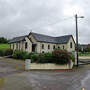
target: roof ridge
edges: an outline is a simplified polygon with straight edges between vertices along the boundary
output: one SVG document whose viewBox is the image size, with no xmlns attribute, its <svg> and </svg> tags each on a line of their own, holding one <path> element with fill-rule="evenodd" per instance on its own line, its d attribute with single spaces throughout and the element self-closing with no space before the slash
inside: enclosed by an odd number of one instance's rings
<svg viewBox="0 0 90 90">
<path fill-rule="evenodd" d="M 28 36 L 26 35 L 22 35 L 24 36 L 19 36 L 12 38 L 15 39 L 13 38 L 18 38 Z"/>
<path fill-rule="evenodd" d="M 53 37 L 55 36 L 51 36 L 44 34 L 43 34 L 39 33 L 41 34 L 32 32 L 30 33 L 35 34 L 46 36 L 55 38 Z"/>
<path fill-rule="evenodd" d="M 73 35 L 65 35 L 61 36 L 57 36 L 56 38 L 61 37 L 71 36 Z"/>
</svg>

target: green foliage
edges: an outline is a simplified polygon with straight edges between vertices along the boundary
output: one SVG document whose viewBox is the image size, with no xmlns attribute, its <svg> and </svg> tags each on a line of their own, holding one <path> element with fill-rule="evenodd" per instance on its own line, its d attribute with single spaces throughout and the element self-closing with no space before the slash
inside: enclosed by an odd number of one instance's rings
<svg viewBox="0 0 90 90">
<path fill-rule="evenodd" d="M 20 59 L 29 59 L 30 57 L 28 53 L 24 51 L 21 51 L 15 50 L 12 56 L 13 58 Z"/>
<path fill-rule="evenodd" d="M 52 63 L 52 53 L 41 53 L 43 54 L 39 54 L 39 59 L 38 57 L 37 63 Z"/>
<path fill-rule="evenodd" d="M 53 62 L 57 64 L 66 64 L 70 62 L 71 57 L 69 53 L 65 50 L 56 50 L 52 52 L 53 56 L 53 60 L 55 60 Z"/>
<path fill-rule="evenodd" d="M 74 56 L 71 55 L 73 54 L 66 52 L 68 51 L 62 50 L 56 50 L 51 53 L 39 53 L 41 54 L 33 53 L 28 53 L 24 51 L 20 51 L 16 50 L 16 52 L 15 50 L 12 56 L 13 58 L 20 59 L 31 59 L 32 64 L 33 62 L 38 63 L 51 63 L 62 64 L 66 64 L 70 62 L 70 60 L 74 60 Z"/>
<path fill-rule="evenodd" d="M 4 50 L 0 49 L 0 56 L 4 56 Z"/>
<path fill-rule="evenodd" d="M 90 52 L 79 52 L 79 56 L 90 56 Z"/>
<path fill-rule="evenodd" d="M 75 55 L 74 54 L 69 52 L 69 57 L 74 63 L 75 61 Z"/>
<path fill-rule="evenodd" d="M 86 52 L 90 52 L 90 47 L 88 47 L 83 51 Z"/>
<path fill-rule="evenodd" d="M 13 50 L 9 49 L 0 49 L 0 56 L 5 56 L 12 55 L 13 54 Z"/>
<path fill-rule="evenodd" d="M 39 55 L 37 54 L 34 53 L 30 54 L 32 64 L 34 62 L 38 62 L 37 61 L 39 57 Z"/>
<path fill-rule="evenodd" d="M 0 43 L 8 43 L 8 40 L 6 38 L 2 37 L 0 37 Z"/>
</svg>

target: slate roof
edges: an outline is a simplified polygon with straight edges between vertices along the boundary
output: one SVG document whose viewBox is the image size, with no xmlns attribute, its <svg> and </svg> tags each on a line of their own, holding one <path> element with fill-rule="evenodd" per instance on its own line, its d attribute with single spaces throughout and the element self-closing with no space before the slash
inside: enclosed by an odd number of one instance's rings
<svg viewBox="0 0 90 90">
<path fill-rule="evenodd" d="M 54 37 L 46 35 L 35 33 L 31 32 L 30 34 L 32 34 L 32 35 L 35 39 L 36 41 L 41 42 L 54 43 L 58 44 L 62 44 L 67 43 L 72 36 L 73 35 L 67 35 L 58 37 Z M 9 44 L 10 43 L 18 42 L 24 40 L 25 37 L 29 35 L 25 35 L 25 36 L 16 37 L 11 40 L 10 40 Z"/>
<path fill-rule="evenodd" d="M 27 35 L 23 35 L 25 36 L 16 37 L 10 40 L 9 43 L 20 42 L 18 41 L 23 41 L 24 39 Z"/>
<path fill-rule="evenodd" d="M 68 42 L 71 36 L 72 38 L 72 35 L 67 35 L 58 37 L 54 37 L 46 35 L 34 33 L 33 32 L 31 33 L 36 40 L 40 42 L 45 42 L 52 43 L 63 44 Z"/>
</svg>

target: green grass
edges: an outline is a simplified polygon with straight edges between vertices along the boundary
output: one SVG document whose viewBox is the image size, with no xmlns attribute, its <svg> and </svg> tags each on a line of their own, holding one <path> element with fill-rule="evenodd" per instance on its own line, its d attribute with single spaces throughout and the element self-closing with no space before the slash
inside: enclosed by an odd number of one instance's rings
<svg viewBox="0 0 90 90">
<path fill-rule="evenodd" d="M 7 44 L 0 44 L 0 49 L 8 49 L 9 47 L 9 45 Z"/>
<path fill-rule="evenodd" d="M 85 53 L 79 52 L 79 56 L 90 56 L 90 52 L 83 52 Z"/>
</svg>

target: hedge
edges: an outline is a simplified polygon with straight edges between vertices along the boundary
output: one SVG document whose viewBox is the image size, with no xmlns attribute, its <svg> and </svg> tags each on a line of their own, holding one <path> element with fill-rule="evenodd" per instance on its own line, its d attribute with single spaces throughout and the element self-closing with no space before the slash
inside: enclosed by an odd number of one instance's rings
<svg viewBox="0 0 90 90">
<path fill-rule="evenodd" d="M 24 51 L 15 50 L 12 55 L 12 58 L 19 59 L 24 59 L 22 60 L 29 59 L 30 59 L 29 53 L 28 53 Z"/>
<path fill-rule="evenodd" d="M 0 49 L 0 56 L 8 56 L 13 54 L 13 50 L 11 49 Z"/>
<path fill-rule="evenodd" d="M 24 51 L 21 51 L 15 50 L 13 53 L 12 57 L 18 59 L 22 59 L 23 60 L 27 59 L 31 59 L 31 62 L 34 63 L 34 62 L 37 63 L 51 63 L 62 64 L 66 64 L 70 62 L 70 60 L 74 60 L 74 56 L 70 53 L 65 50 L 55 50 L 51 53 L 39 53 L 41 54 L 33 53 L 28 53 Z"/>
</svg>

